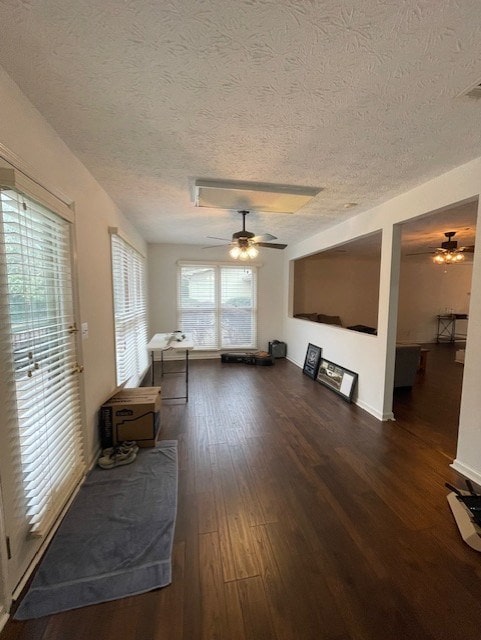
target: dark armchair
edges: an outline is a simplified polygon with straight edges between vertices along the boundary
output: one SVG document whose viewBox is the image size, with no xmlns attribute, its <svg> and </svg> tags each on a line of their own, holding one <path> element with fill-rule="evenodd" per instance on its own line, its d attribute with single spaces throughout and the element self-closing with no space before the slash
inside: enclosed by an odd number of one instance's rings
<svg viewBox="0 0 481 640">
<path fill-rule="evenodd" d="M 403 387 L 412 387 L 415 381 L 416 375 L 420 364 L 421 346 L 418 344 L 398 344 L 396 347 L 395 366 L 394 379 L 394 388 Z"/>
</svg>

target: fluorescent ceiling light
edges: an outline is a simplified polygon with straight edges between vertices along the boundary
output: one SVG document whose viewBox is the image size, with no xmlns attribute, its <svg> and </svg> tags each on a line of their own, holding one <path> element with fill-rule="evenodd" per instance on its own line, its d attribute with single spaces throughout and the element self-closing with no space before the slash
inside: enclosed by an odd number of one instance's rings
<svg viewBox="0 0 481 640">
<path fill-rule="evenodd" d="M 323 189 L 319 187 L 306 187 L 290 185 L 234 181 L 222 181 L 203 179 L 196 179 L 194 187 L 194 204 L 198 207 L 218 208 L 230 210 L 252 210 L 265 212 L 290 213 L 297 211 L 315 197 Z"/>
</svg>

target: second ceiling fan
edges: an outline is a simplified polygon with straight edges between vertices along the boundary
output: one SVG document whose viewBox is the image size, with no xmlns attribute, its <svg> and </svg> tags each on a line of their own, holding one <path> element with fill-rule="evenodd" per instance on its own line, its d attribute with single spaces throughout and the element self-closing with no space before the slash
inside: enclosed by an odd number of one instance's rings
<svg viewBox="0 0 481 640">
<path fill-rule="evenodd" d="M 456 235 L 455 231 L 444 232 L 444 236 L 448 239 L 441 243 L 441 247 L 433 247 L 434 251 L 423 252 L 410 254 L 406 255 L 418 255 L 429 254 L 433 255 L 433 262 L 440 264 L 463 262 L 466 253 L 474 253 L 474 245 L 462 246 L 458 248 L 458 242 L 452 238 Z"/>
</svg>

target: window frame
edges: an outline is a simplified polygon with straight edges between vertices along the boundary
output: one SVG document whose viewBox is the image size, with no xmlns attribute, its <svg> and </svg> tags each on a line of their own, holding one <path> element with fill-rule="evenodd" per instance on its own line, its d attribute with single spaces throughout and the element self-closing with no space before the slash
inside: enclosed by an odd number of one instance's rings
<svg viewBox="0 0 481 640">
<path fill-rule="evenodd" d="M 194 351 L 203 351 L 248 350 L 258 350 L 258 269 L 260 265 L 252 262 L 244 263 L 193 261 L 177 261 L 177 299 L 176 312 L 177 328 L 189 332 L 188 328 L 182 328 L 182 320 L 183 310 L 181 306 L 182 298 L 182 269 L 186 267 L 212 269 L 214 273 L 214 295 L 215 303 L 213 309 L 215 321 L 215 334 L 216 346 L 196 346 L 194 337 Z M 226 270 L 245 270 L 250 269 L 252 276 L 252 307 L 241 307 L 250 311 L 250 315 L 253 340 L 248 344 L 234 346 L 223 343 L 222 328 L 222 313 L 226 311 L 226 307 L 222 307 L 221 297 L 222 277 L 222 272 Z"/>
</svg>

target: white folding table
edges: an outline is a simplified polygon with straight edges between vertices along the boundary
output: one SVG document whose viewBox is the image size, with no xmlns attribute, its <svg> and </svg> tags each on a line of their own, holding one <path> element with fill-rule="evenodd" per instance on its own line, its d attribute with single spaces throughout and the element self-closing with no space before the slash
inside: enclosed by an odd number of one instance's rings
<svg viewBox="0 0 481 640">
<path fill-rule="evenodd" d="M 188 403 L 188 388 L 189 366 L 189 351 L 193 350 L 194 344 L 191 334 L 178 332 L 172 333 L 161 333 L 155 334 L 151 340 L 147 345 L 147 350 L 151 355 L 151 380 L 152 386 L 155 386 L 154 362 L 155 354 L 160 352 L 161 373 L 161 377 L 170 373 L 185 373 L 185 396 L 167 397 L 162 398 L 166 400 L 175 399 L 185 399 Z M 185 371 L 164 372 L 164 352 L 171 350 L 178 352 L 185 351 Z"/>
</svg>

